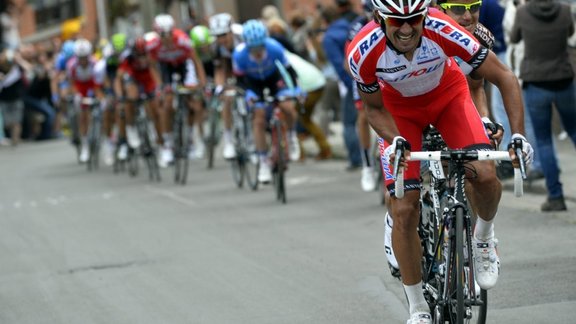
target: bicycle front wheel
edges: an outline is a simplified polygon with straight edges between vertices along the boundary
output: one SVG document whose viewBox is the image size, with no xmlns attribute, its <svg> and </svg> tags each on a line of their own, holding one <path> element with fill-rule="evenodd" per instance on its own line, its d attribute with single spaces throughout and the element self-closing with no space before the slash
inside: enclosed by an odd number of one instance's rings
<svg viewBox="0 0 576 324">
<path fill-rule="evenodd" d="M 185 112 L 186 107 L 181 107 L 179 111 L 176 112 L 177 115 L 175 119 L 174 133 L 175 143 L 174 151 L 175 171 L 175 183 L 185 185 L 187 181 L 189 160 L 188 162 L 188 138 L 187 115 Z"/>
<path fill-rule="evenodd" d="M 277 200 L 285 204 L 286 202 L 285 174 L 286 166 L 286 142 L 284 139 L 284 134 L 282 126 L 279 121 L 275 123 L 273 130 L 276 134 L 273 134 L 273 139 L 275 147 L 275 154 L 276 154 L 273 172 L 274 174 L 274 181 L 276 192 L 276 196 Z"/>
<path fill-rule="evenodd" d="M 209 169 L 213 168 L 214 164 L 214 158 L 216 146 L 218 145 L 218 134 L 219 116 L 219 112 L 217 108 L 217 103 L 211 102 L 209 110 L 208 123 L 208 135 L 206 139 L 207 159 L 207 168 Z M 215 98 L 211 100 L 216 100 Z"/>
</svg>

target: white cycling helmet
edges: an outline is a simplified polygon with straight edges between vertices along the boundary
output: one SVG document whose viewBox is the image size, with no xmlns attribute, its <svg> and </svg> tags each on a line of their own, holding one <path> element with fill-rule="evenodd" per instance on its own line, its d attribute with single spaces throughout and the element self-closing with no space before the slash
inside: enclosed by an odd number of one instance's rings
<svg viewBox="0 0 576 324">
<path fill-rule="evenodd" d="M 374 8 L 380 12 L 385 15 L 398 16 L 409 17 L 424 13 L 427 9 L 431 1 L 432 0 L 371 0 Z"/>
<path fill-rule="evenodd" d="M 171 32 L 174 27 L 175 23 L 173 18 L 171 15 L 167 14 L 159 14 L 161 15 L 157 15 L 154 19 L 154 29 L 159 33 L 167 33 Z"/>
<path fill-rule="evenodd" d="M 233 23 L 233 19 L 231 15 L 227 13 L 220 13 L 210 17 L 209 24 L 211 34 L 215 36 L 226 34 L 231 31 L 231 27 Z"/>
<path fill-rule="evenodd" d="M 81 39 L 76 40 L 74 44 L 74 54 L 78 57 L 86 57 L 91 55 L 92 53 L 92 44 L 86 39 L 81 38 Z"/>
</svg>

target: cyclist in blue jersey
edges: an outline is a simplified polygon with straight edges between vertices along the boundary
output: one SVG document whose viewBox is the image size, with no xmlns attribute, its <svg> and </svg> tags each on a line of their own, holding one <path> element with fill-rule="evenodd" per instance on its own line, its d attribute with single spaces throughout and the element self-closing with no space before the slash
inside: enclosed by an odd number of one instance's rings
<svg viewBox="0 0 576 324">
<path fill-rule="evenodd" d="M 284 97 L 294 98 L 302 93 L 296 82 L 297 77 L 296 73 L 289 63 L 285 54 L 285 50 L 280 44 L 269 37 L 267 30 L 263 23 L 257 20 L 249 20 L 243 26 L 243 34 L 244 42 L 236 47 L 233 54 L 233 70 L 237 77 L 239 86 L 246 90 L 246 100 L 253 112 L 253 129 L 255 145 L 261 162 L 258 174 L 258 182 L 267 183 L 271 181 L 271 169 L 269 164 L 265 134 L 267 123 L 267 116 L 266 105 L 262 103 L 265 88 L 269 89 L 269 95 L 279 98 Z M 293 99 L 280 101 L 279 108 L 283 111 L 288 132 L 288 143 L 290 160 L 295 161 L 300 158 L 300 149 L 295 128 L 295 124 L 298 116 Z M 277 63 L 284 67 L 285 71 L 280 69 Z M 291 88 L 288 83 L 292 83 Z"/>
<path fill-rule="evenodd" d="M 57 111 L 56 123 L 55 128 L 60 130 L 60 120 L 65 106 L 63 101 L 66 97 L 71 95 L 71 88 L 66 73 L 66 64 L 74 55 L 74 40 L 67 40 L 62 45 L 60 51 L 57 55 L 54 62 L 55 77 L 51 78 L 52 102 Z"/>
</svg>

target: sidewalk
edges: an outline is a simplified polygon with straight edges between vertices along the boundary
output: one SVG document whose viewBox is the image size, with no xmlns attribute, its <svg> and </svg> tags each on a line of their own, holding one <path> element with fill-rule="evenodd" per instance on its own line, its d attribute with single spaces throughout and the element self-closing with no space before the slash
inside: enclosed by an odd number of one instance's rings
<svg viewBox="0 0 576 324">
<path fill-rule="evenodd" d="M 576 223 L 576 150 L 569 139 L 565 139 L 561 140 L 557 138 L 556 145 L 561 171 L 560 179 L 563 185 L 566 203 L 568 208 L 568 212 L 557 212 L 569 215 L 572 222 Z M 331 134 L 327 137 L 332 148 L 334 159 L 346 159 L 346 150 L 343 142 L 342 125 L 340 122 L 334 122 L 330 124 Z M 545 201 L 547 193 L 544 178 L 530 183 L 524 182 L 524 193 L 532 199 L 539 205 Z M 309 157 L 314 156 L 318 150 L 313 139 L 309 138 L 303 142 L 304 149 Z M 504 190 L 509 191 L 513 191 L 513 179 L 508 179 L 503 181 Z M 548 214 L 556 214 L 554 213 L 545 213 Z"/>
</svg>

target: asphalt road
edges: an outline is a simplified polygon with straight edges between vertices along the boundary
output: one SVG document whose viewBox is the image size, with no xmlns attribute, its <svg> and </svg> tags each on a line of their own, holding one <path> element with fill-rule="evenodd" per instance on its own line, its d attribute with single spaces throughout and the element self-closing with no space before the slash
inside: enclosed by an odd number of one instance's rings
<svg viewBox="0 0 576 324">
<path fill-rule="evenodd" d="M 15 150 L 2 148 L 0 152 L 1 177 L 0 194 L 0 323 L 36 324 L 47 323 L 313 323 L 405 323 L 407 311 L 400 283 L 391 277 L 386 267 L 382 244 L 384 210 L 379 204 L 377 194 L 361 192 L 358 172 L 346 172 L 344 161 L 312 162 L 291 165 L 288 177 L 288 205 L 277 203 L 269 186 L 255 192 L 234 187 L 227 164 L 217 159 L 215 169 L 207 171 L 203 161 L 193 163 L 188 185 L 183 187 L 171 183 L 172 169 L 163 170 L 164 182 L 151 184 L 142 176 L 132 179 L 126 174 L 115 175 L 109 166 L 91 173 L 74 162 L 72 148 L 64 140 L 39 144 L 25 144 Z M 522 198 L 514 198 L 511 191 L 505 191 L 496 225 L 502 269 L 498 285 L 489 293 L 489 323 L 575 323 L 576 313 L 576 221 L 565 213 L 543 215 L 538 210 L 544 196 L 528 193 Z M 569 208 L 576 210 L 571 201 Z"/>
</svg>

